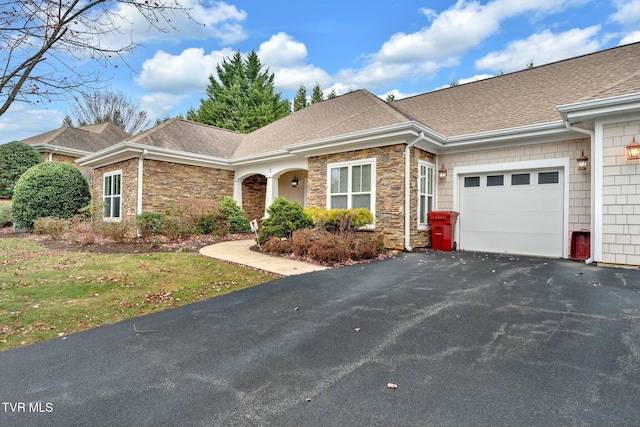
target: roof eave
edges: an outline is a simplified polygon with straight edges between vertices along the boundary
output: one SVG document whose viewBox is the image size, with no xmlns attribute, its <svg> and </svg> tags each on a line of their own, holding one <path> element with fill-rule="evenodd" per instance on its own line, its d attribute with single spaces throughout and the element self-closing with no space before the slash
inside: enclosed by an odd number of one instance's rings
<svg viewBox="0 0 640 427">
<path fill-rule="evenodd" d="M 290 153 L 311 156 L 368 148 L 400 143 L 408 143 L 418 137 L 422 131 L 425 135 L 425 140 L 434 144 L 439 144 L 443 137 L 432 130 L 427 128 L 416 122 L 412 121 L 389 126 L 381 127 L 362 131 L 324 138 L 301 143 L 291 144 L 283 148 Z"/>
<path fill-rule="evenodd" d="M 76 161 L 80 165 L 96 168 L 142 156 L 146 159 L 153 160 L 207 167 L 212 167 L 231 170 L 232 168 L 228 159 L 213 156 L 170 149 L 151 146 L 135 143 L 125 141 L 111 147 L 81 158 Z"/>
<path fill-rule="evenodd" d="M 65 147 L 55 145 L 47 143 L 38 143 L 30 145 L 39 152 L 44 153 L 54 153 L 63 155 L 67 155 L 73 157 L 83 157 L 92 153 L 89 151 L 76 149 Z"/>
<path fill-rule="evenodd" d="M 632 113 L 637 113 L 640 109 L 640 93 L 633 93 L 623 95 L 562 105 L 557 107 L 559 112 L 563 118 L 563 120 L 571 125 L 588 124 L 592 122 L 595 118 Z"/>
</svg>

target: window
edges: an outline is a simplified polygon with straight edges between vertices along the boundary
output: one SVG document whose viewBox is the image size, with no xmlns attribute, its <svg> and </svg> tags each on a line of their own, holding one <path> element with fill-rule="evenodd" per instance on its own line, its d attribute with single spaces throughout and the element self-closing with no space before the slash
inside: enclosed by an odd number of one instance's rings
<svg viewBox="0 0 640 427">
<path fill-rule="evenodd" d="M 511 177 L 511 184 L 512 186 L 519 185 L 529 185 L 530 183 L 530 174 L 528 173 L 524 173 L 520 174 L 512 174 Z"/>
<path fill-rule="evenodd" d="M 426 225 L 428 222 L 427 214 L 433 209 L 434 187 L 434 165 L 426 162 L 419 161 L 418 192 L 418 225 Z"/>
<path fill-rule="evenodd" d="M 559 183 L 559 172 L 542 172 L 538 173 L 538 184 L 554 184 Z"/>
<path fill-rule="evenodd" d="M 474 176 L 476 177 L 465 177 L 464 180 L 464 187 L 479 187 L 480 185 L 480 177 L 478 176 Z"/>
<path fill-rule="evenodd" d="M 373 214 L 374 208 L 375 158 L 370 160 L 355 162 L 347 162 L 329 165 L 328 168 L 329 184 L 328 205 L 330 209 L 337 208 L 368 208 Z"/>
<path fill-rule="evenodd" d="M 504 184 L 504 175 L 491 175 L 487 176 L 487 186 L 503 186 Z"/>
<path fill-rule="evenodd" d="M 121 190 L 122 172 L 119 171 L 104 174 L 103 201 L 105 204 L 103 215 L 105 219 L 120 220 L 121 216 Z"/>
</svg>

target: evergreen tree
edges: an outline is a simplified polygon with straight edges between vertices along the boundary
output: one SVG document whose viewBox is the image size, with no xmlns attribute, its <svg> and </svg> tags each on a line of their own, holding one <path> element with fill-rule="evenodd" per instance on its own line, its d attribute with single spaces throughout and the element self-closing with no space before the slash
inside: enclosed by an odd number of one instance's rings
<svg viewBox="0 0 640 427">
<path fill-rule="evenodd" d="M 307 102 L 307 96 L 306 87 L 302 84 L 301 84 L 294 98 L 293 103 L 293 109 L 294 111 L 298 111 L 304 108 L 308 105 Z"/>
<path fill-rule="evenodd" d="M 327 96 L 327 99 L 332 99 L 336 97 L 337 95 L 335 91 L 335 89 L 331 89 L 331 90 Z"/>
<path fill-rule="evenodd" d="M 313 88 L 311 99 L 311 104 L 314 104 L 320 102 L 324 100 L 324 96 L 321 88 L 319 83 L 316 82 Z"/>
<path fill-rule="evenodd" d="M 207 99 L 201 99 L 199 110 L 189 109 L 186 119 L 244 133 L 248 133 L 288 115 L 290 111 L 290 104 L 288 100 L 281 98 L 281 93 L 275 93 L 274 84 L 274 74 L 269 72 L 268 68 L 264 70 L 257 53 L 253 50 L 244 61 L 241 54 L 238 50 L 231 58 L 226 58 L 216 67 L 217 79 L 210 75 L 209 84 L 206 91 Z"/>
</svg>

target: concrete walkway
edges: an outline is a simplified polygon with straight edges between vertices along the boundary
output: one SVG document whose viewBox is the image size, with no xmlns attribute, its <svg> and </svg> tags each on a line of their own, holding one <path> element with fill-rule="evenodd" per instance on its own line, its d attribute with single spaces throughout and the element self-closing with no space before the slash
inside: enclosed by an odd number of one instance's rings
<svg viewBox="0 0 640 427">
<path fill-rule="evenodd" d="M 208 257 L 240 264 L 245 265 L 285 276 L 301 274 L 330 268 L 322 266 L 275 256 L 266 255 L 249 249 L 256 244 L 255 240 L 251 239 L 249 240 L 227 241 L 207 246 L 199 250 L 201 254 Z"/>
</svg>

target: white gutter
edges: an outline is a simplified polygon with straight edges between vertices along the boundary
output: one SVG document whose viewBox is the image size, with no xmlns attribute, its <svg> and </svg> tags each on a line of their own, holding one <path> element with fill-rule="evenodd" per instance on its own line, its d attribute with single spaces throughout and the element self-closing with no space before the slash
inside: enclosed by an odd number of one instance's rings
<svg viewBox="0 0 640 427">
<path fill-rule="evenodd" d="M 592 159 L 592 163 L 596 161 L 594 156 L 595 150 L 595 132 L 587 129 L 577 127 L 570 124 L 568 119 L 564 121 L 566 128 L 568 129 L 577 132 L 589 135 L 590 137 L 590 150 Z M 595 195 L 595 172 L 592 165 L 591 178 L 591 203 L 590 228 L 593 234 L 593 239 L 595 239 Z M 585 262 L 586 264 L 590 264 L 594 262 L 594 254 L 595 246 L 594 242 L 591 242 L 590 247 L 590 257 Z"/>
<path fill-rule="evenodd" d="M 410 151 L 413 146 L 420 141 L 425 139 L 424 132 L 420 132 L 417 138 L 405 147 L 405 219 L 404 223 L 405 243 L 405 250 L 412 253 L 413 249 L 410 245 L 410 226 L 411 222 L 410 205 L 410 188 L 411 170 Z"/>
</svg>

